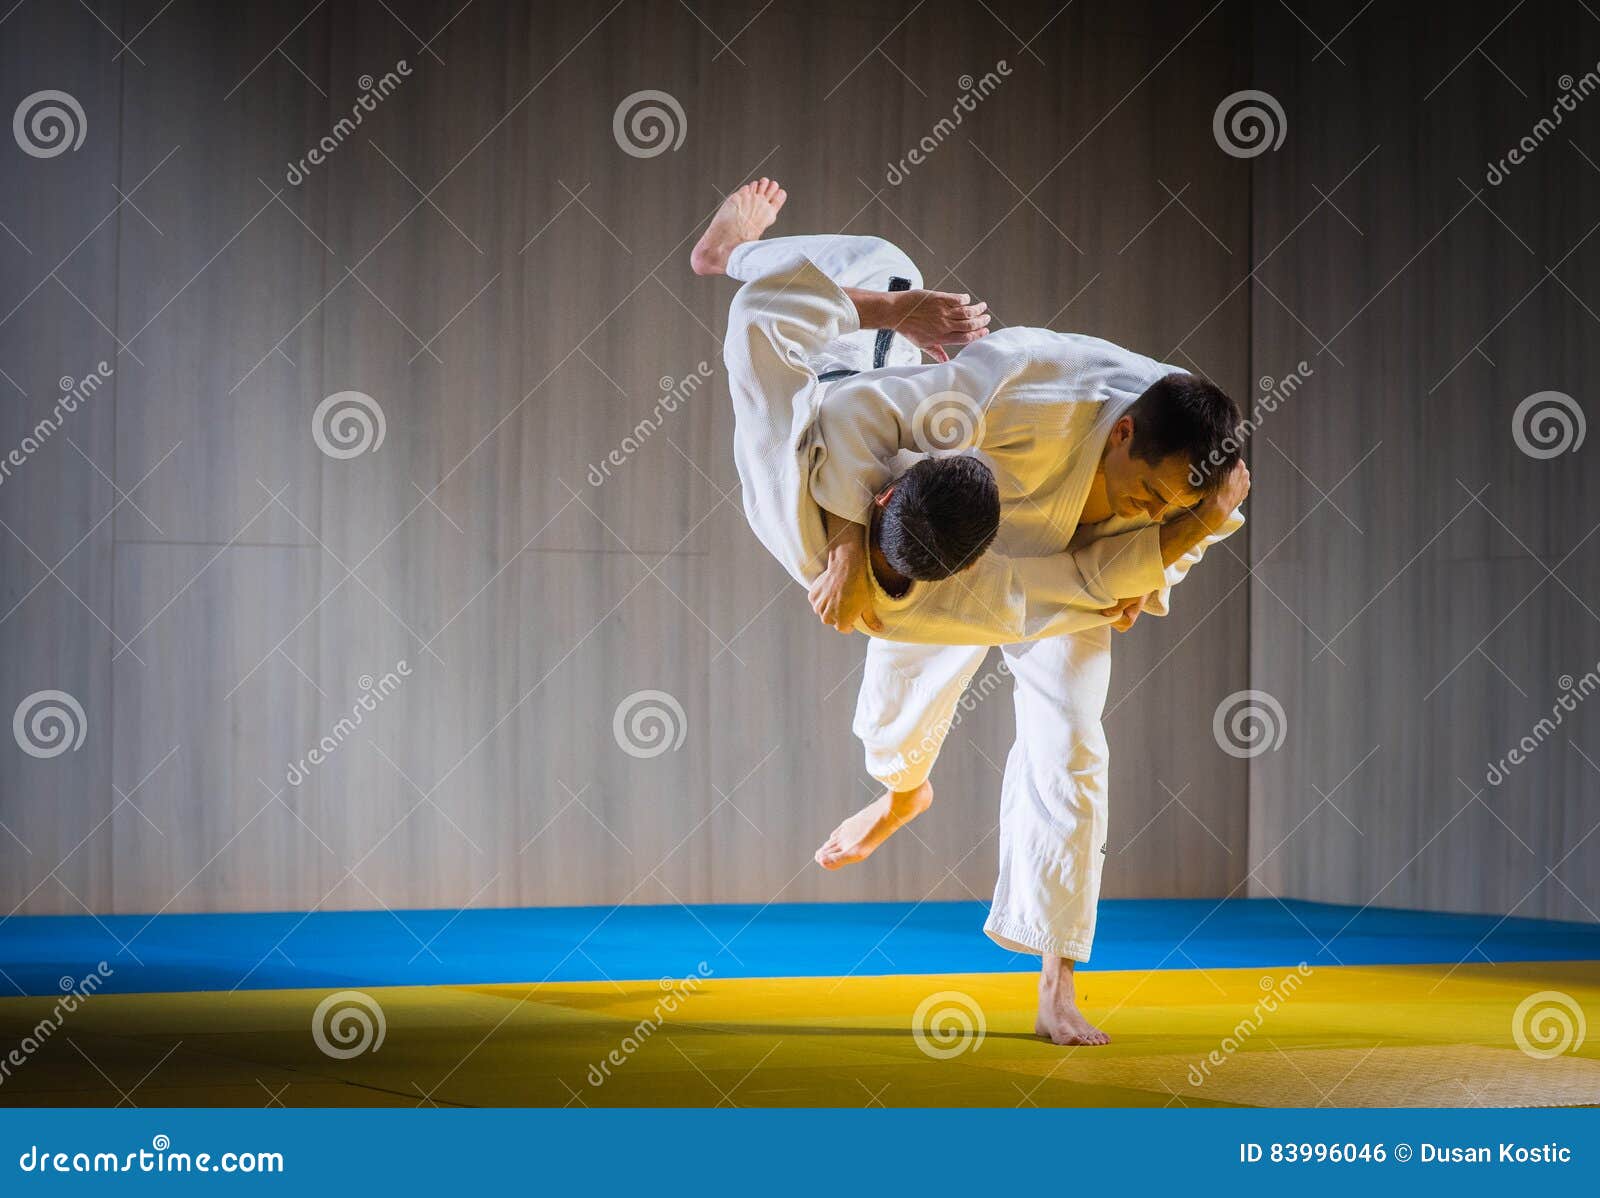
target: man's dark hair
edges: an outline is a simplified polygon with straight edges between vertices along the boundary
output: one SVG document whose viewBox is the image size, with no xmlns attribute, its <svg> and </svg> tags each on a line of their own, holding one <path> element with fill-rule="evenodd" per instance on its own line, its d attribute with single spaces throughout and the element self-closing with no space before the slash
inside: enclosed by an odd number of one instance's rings
<svg viewBox="0 0 1600 1198">
<path fill-rule="evenodd" d="M 1189 467 L 1189 483 L 1204 492 L 1219 486 L 1242 456 L 1241 413 L 1232 399 L 1217 386 L 1188 373 L 1176 372 L 1157 380 L 1127 409 L 1134 422 L 1130 454 L 1153 466 L 1175 455 L 1182 455 Z"/>
<path fill-rule="evenodd" d="M 950 577 L 981 557 L 998 533 L 1000 514 L 999 490 L 991 469 L 974 455 L 961 455 L 924 459 L 894 480 L 894 490 L 880 512 L 876 542 L 892 568 L 914 580 L 934 581 Z"/>
</svg>

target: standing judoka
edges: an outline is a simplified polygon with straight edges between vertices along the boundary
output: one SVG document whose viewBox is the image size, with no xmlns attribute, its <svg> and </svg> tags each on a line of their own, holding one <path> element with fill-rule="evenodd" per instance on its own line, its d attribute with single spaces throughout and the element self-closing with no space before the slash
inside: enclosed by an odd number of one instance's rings
<svg viewBox="0 0 1600 1198">
<path fill-rule="evenodd" d="M 1076 1008 L 1071 970 L 1090 953 L 1105 841 L 1106 747 L 1100 724 L 1109 676 L 1109 627 L 1127 628 L 1141 611 L 1165 615 L 1166 593 L 1211 543 L 1237 528 L 1249 477 L 1232 446 L 1239 413 L 1224 393 L 1204 382 L 1097 339 L 1011 328 L 989 338 L 987 313 L 963 297 L 920 291 L 918 273 L 902 252 L 877 238 L 817 237 L 758 241 L 786 197 L 765 179 L 729 198 L 694 251 L 695 270 L 748 280 L 730 315 L 727 356 L 735 402 L 761 395 L 807 430 L 798 488 L 825 513 L 826 538 L 814 534 L 792 565 L 767 534 L 762 538 L 810 589 L 814 608 L 828 624 L 873 632 L 854 727 L 885 796 L 841 824 L 816 856 L 828 869 L 861 860 L 932 801 L 928 778 L 962 692 L 991 644 L 1002 644 L 1015 678 L 1018 735 L 1006 768 L 1001 817 L 1001 872 L 986 932 L 1000 944 L 1044 957 L 1037 1031 L 1064 1045 L 1107 1042 Z M 899 487 L 891 464 L 896 453 L 969 448 L 994 472 L 1002 508 L 1001 549 L 940 582 L 918 582 L 884 561 L 880 527 Z M 749 510 L 752 484 L 762 487 L 763 461 L 739 460 Z M 954 421 L 968 443 L 949 445 L 945 427 Z M 918 367 L 918 346 L 941 362 Z M 968 344 L 953 360 L 940 345 Z"/>
</svg>

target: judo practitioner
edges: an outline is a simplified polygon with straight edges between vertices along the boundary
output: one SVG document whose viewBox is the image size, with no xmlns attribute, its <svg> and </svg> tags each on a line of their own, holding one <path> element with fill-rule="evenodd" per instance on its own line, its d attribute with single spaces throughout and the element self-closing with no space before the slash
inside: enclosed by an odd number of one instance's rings
<svg viewBox="0 0 1600 1198">
<path fill-rule="evenodd" d="M 814 608 L 829 625 L 872 633 L 854 727 L 885 795 L 838 827 L 816 856 L 829 869 L 862 860 L 932 801 L 928 778 L 964 688 L 992 645 L 1001 644 L 1016 684 L 1017 734 L 1002 789 L 1000 874 L 986 932 L 1003 946 L 1043 956 L 1037 1031 L 1063 1045 L 1107 1042 L 1077 1009 L 1071 970 L 1090 954 L 1106 839 L 1106 745 L 1100 723 L 1109 679 L 1109 630 L 1129 628 L 1140 613 L 1166 614 L 1168 591 L 1213 542 L 1237 529 L 1249 476 L 1234 447 L 1239 415 L 1231 400 L 1209 383 L 1097 339 L 1014 327 L 989 336 L 987 309 L 964 296 L 922 291 L 917 269 L 899 249 L 875 237 L 760 238 L 787 197 L 777 184 L 763 179 L 731 195 L 693 251 L 693 269 L 746 281 L 730 312 L 725 354 L 737 418 L 736 453 L 751 527 L 792 575 L 808 586 Z M 951 450 L 988 468 L 1002 515 L 993 553 L 986 530 L 966 539 L 955 559 L 931 555 L 941 569 L 922 580 L 894 565 L 886 540 L 907 531 L 888 516 L 912 475 L 894 473 L 897 453 L 933 453 L 913 470 L 948 462 Z M 969 468 L 970 495 L 990 504 L 982 472 Z M 910 522 L 912 542 L 926 536 L 927 523 Z M 953 359 L 943 346 L 966 346 Z"/>
</svg>

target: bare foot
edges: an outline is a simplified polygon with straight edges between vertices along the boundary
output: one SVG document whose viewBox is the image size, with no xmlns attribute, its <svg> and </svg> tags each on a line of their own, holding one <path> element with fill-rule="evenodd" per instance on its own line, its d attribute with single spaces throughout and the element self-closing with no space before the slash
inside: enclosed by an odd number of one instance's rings
<svg viewBox="0 0 1600 1198">
<path fill-rule="evenodd" d="M 724 201 L 691 253 L 691 267 L 697 275 L 723 275 L 732 251 L 740 245 L 757 239 L 772 225 L 788 195 L 775 180 L 762 179 L 743 185 Z"/>
<path fill-rule="evenodd" d="M 1100 1046 L 1110 1043 L 1110 1036 L 1089 1022 L 1077 1007 L 1074 979 L 1075 962 L 1067 958 L 1046 956 L 1043 961 L 1039 990 L 1039 1009 L 1034 1032 L 1061 1046 Z"/>
<path fill-rule="evenodd" d="M 931 785 L 925 782 L 916 789 L 905 792 L 888 792 L 840 824 L 813 856 L 818 864 L 832 871 L 867 858 L 896 831 L 931 806 L 933 795 Z"/>
</svg>

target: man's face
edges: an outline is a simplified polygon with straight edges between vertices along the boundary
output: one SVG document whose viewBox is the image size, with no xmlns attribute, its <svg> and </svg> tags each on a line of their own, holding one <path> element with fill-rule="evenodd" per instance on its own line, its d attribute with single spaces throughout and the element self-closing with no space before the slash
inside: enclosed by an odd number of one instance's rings
<svg viewBox="0 0 1600 1198">
<path fill-rule="evenodd" d="M 1133 426 L 1132 417 L 1124 416 L 1113 427 L 1102 462 L 1109 503 L 1115 515 L 1124 518 L 1146 517 L 1157 524 L 1200 502 L 1203 494 L 1189 482 L 1190 465 L 1185 454 L 1174 455 L 1156 464 L 1147 463 L 1131 453 Z"/>
</svg>

